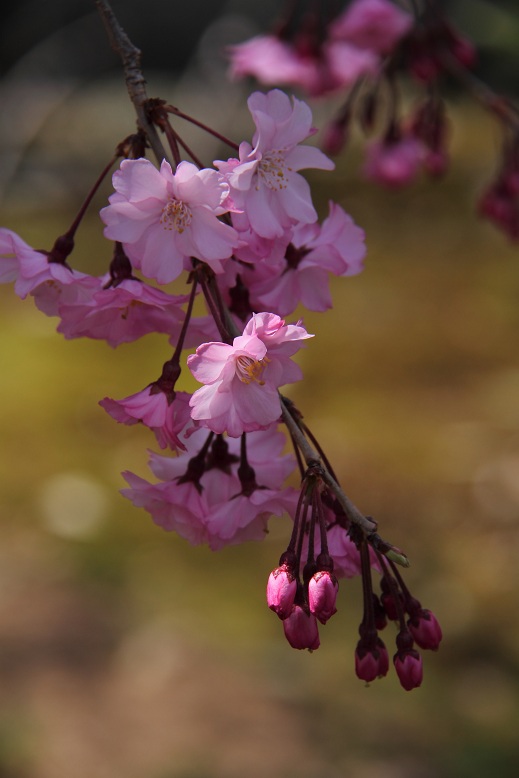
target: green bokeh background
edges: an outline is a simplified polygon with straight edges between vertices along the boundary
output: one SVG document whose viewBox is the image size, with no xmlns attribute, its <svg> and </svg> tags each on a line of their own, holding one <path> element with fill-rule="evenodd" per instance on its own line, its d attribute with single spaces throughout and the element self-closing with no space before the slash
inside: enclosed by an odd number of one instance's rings
<svg viewBox="0 0 519 778">
<path fill-rule="evenodd" d="M 164 337 L 152 336 L 114 350 L 99 342 L 63 340 L 30 300 L 20 301 L 9 286 L 0 288 L 0 457 L 0 775 L 10 778 L 143 778 L 233 778 L 237 776 L 299 778 L 513 778 L 519 765 L 519 633 L 517 611 L 519 536 L 519 365 L 517 353 L 519 274 L 517 247 L 475 214 L 476 197 L 492 176 L 500 141 L 497 128 L 481 109 L 455 95 L 450 99 L 452 165 L 443 181 L 421 181 L 404 191 L 389 193 L 364 183 L 359 175 L 360 147 L 356 136 L 334 172 L 309 175 L 318 212 L 325 216 L 328 198 L 340 202 L 366 231 L 368 254 L 363 274 L 333 282 L 334 310 L 326 314 L 303 313 L 307 329 L 317 335 L 299 355 L 306 379 L 288 390 L 328 454 L 349 496 L 365 513 L 377 517 L 382 535 L 407 550 L 412 564 L 405 578 L 415 595 L 438 615 L 446 635 L 440 652 L 426 655 L 424 686 L 407 695 L 392 674 L 366 688 L 354 675 L 353 656 L 361 610 L 359 581 L 342 581 L 337 614 L 322 631 L 322 646 L 312 654 L 292 651 L 264 601 L 265 580 L 288 540 L 288 521 L 274 520 L 266 542 L 211 553 L 164 532 L 117 493 L 125 485 L 119 473 L 127 468 L 147 478 L 147 448 L 157 449 L 145 428 L 117 426 L 97 405 L 102 396 L 124 397 L 155 379 L 170 350 Z M 69 225 L 87 189 L 116 144 L 134 125 L 121 82 L 104 78 L 61 97 L 31 137 L 30 117 L 15 116 L 30 139 L 23 147 L 4 192 L 1 221 L 35 247 L 47 247 Z M 149 92 L 185 106 L 238 139 L 251 133 L 241 102 L 246 87 L 221 85 L 217 94 L 201 57 L 176 80 L 153 72 Z M 103 272 L 110 255 L 94 208 L 78 233 L 75 267 L 92 273 Z M 109 192 L 108 185 L 94 204 L 102 207 Z M 328 108 L 315 105 L 319 125 Z M 208 161 L 223 151 L 207 147 Z M 391 626 L 384 640 L 392 646 Z"/>
</svg>

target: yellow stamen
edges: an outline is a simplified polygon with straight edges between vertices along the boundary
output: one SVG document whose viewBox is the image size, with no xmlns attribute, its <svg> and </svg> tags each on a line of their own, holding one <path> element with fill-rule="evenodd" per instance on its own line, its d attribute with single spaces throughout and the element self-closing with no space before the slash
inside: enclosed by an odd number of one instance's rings
<svg viewBox="0 0 519 778">
<path fill-rule="evenodd" d="M 250 357 L 244 356 L 239 356 L 236 360 L 236 373 L 240 381 L 247 384 L 255 382 L 262 386 L 266 383 L 261 378 L 262 373 L 266 365 L 270 360 L 266 357 L 260 360 L 255 360 Z"/>
</svg>

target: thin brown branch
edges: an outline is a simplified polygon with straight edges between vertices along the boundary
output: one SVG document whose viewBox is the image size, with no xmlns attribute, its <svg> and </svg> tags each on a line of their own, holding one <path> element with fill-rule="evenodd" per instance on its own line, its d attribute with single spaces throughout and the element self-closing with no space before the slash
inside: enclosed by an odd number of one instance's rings
<svg viewBox="0 0 519 778">
<path fill-rule="evenodd" d="M 165 159 L 170 161 L 154 125 L 149 121 L 146 110 L 146 105 L 149 99 L 146 90 L 146 82 L 141 71 L 141 52 L 131 41 L 120 25 L 112 9 L 107 0 L 95 0 L 95 4 L 105 26 L 111 46 L 121 59 L 123 66 L 128 93 L 136 111 L 138 124 L 145 133 L 159 165 Z"/>
</svg>

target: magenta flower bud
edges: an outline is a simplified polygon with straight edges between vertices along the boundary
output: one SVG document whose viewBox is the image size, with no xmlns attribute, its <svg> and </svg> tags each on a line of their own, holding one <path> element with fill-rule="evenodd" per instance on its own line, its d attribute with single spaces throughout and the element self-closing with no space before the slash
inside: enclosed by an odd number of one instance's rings
<svg viewBox="0 0 519 778">
<path fill-rule="evenodd" d="M 389 659 L 386 647 L 381 639 L 377 638 L 375 643 L 372 648 L 367 648 L 365 642 L 361 639 L 357 645 L 355 653 L 355 670 L 357 677 L 369 683 L 380 677 L 384 677 L 387 673 L 389 668 Z"/>
<path fill-rule="evenodd" d="M 404 689 L 409 691 L 420 686 L 423 679 L 423 673 L 422 658 L 416 650 L 412 649 L 407 649 L 396 653 L 393 659 L 395 668 L 401 684 Z"/>
<path fill-rule="evenodd" d="M 338 590 L 338 583 L 334 574 L 328 571 L 318 571 L 311 578 L 308 585 L 308 600 L 310 610 L 321 623 L 325 624 L 331 616 L 335 614 L 337 610 L 335 606 Z"/>
<path fill-rule="evenodd" d="M 297 581 L 290 568 L 285 563 L 275 569 L 271 572 L 268 580 L 266 593 L 268 607 L 276 613 L 281 620 L 286 619 L 290 614 L 294 605 L 294 600 L 297 589 Z"/>
<path fill-rule="evenodd" d="M 414 615 L 408 622 L 408 626 L 414 640 L 418 646 L 424 649 L 437 650 L 442 639 L 442 630 L 436 618 L 432 612 L 426 609 L 421 609 L 418 614 Z"/>
<path fill-rule="evenodd" d="M 285 636 L 292 647 L 296 649 L 307 649 L 311 651 L 316 650 L 320 644 L 317 621 L 314 615 L 308 613 L 299 605 L 295 605 L 292 610 L 291 614 L 283 621 L 283 625 Z"/>
</svg>

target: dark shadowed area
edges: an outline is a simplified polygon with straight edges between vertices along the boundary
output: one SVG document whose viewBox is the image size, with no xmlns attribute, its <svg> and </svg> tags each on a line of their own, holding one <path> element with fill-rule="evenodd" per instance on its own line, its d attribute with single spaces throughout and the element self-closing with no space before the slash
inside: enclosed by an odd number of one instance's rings
<svg viewBox="0 0 519 778">
<path fill-rule="evenodd" d="M 212 553 L 164 532 L 120 495 L 123 469 L 148 477 L 147 458 L 156 441 L 144 428 L 117 425 L 97 404 L 104 397 L 124 398 L 152 381 L 170 352 L 165 336 L 152 336 L 114 350 L 99 341 L 65 341 L 29 299 L 20 302 L 10 286 L 0 286 L 0 524 L 0 776 L 7 778 L 233 778 L 343 778 L 515 778 L 519 761 L 519 630 L 517 619 L 519 532 L 519 250 L 474 212 L 478 196 L 493 175 L 499 139 L 497 128 L 481 110 L 454 92 L 450 98 L 452 164 L 443 181 L 421 181 L 404 191 L 388 193 L 362 181 L 360 140 L 355 136 L 334 172 L 309 174 L 319 214 L 326 215 L 329 198 L 339 202 L 366 231 L 368 251 L 364 273 L 333 283 L 334 309 L 324 315 L 299 312 L 315 337 L 298 357 L 306 378 L 287 390 L 328 454 L 350 498 L 367 514 L 377 518 L 382 535 L 407 551 L 412 563 L 405 580 L 422 603 L 436 612 L 446 635 L 439 653 L 425 654 L 424 686 L 406 694 L 393 674 L 366 687 L 354 674 L 353 654 L 362 611 L 359 581 L 341 581 L 337 614 L 321 632 L 322 646 L 314 653 L 292 651 L 284 639 L 280 622 L 265 606 L 265 582 L 289 538 L 289 520 L 273 520 L 267 540 Z M 117 64 L 91 3 L 7 3 L 3 26 L 0 132 L 0 222 L 36 247 L 47 247 L 68 227 L 92 182 L 136 123 Z M 163 97 L 239 141 L 251 135 L 245 103 L 250 84 L 228 84 L 221 47 L 263 29 L 279 3 L 191 2 L 188 6 L 154 1 L 113 4 L 125 29 L 143 50 L 150 95 Z M 481 44 L 494 82 L 517 92 L 519 65 L 513 45 L 519 30 L 512 3 L 460 3 L 452 11 Z M 111 256 L 96 213 L 110 193 L 108 182 L 78 233 L 74 267 L 86 272 L 103 273 Z M 197 132 L 192 143 L 208 164 L 224 152 Z M 322 126 L 332 109 L 323 102 L 313 105 L 316 126 Z M 183 388 L 195 388 L 183 374 Z"/>
</svg>

